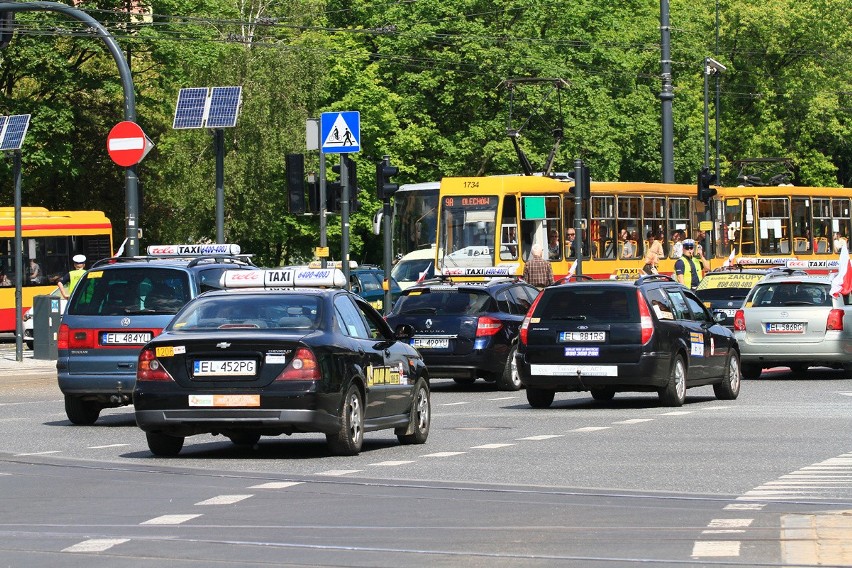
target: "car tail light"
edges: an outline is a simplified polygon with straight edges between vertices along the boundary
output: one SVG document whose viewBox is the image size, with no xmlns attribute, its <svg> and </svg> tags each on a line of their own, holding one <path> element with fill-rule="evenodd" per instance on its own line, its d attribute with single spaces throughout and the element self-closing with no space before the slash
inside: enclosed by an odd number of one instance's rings
<svg viewBox="0 0 852 568">
<path fill-rule="evenodd" d="M 733 327 L 735 331 L 746 331 L 746 325 L 744 316 L 744 312 L 742 309 L 738 309 L 734 317 L 734 325 Z"/>
<path fill-rule="evenodd" d="M 844 311 L 841 309 L 832 309 L 828 315 L 826 326 L 826 331 L 843 331 L 843 323 Z"/>
<path fill-rule="evenodd" d="M 528 327 L 532 316 L 536 308 L 538 303 L 542 296 L 542 293 L 539 293 L 533 302 L 528 311 L 524 319 L 520 328 L 519 338 L 521 343 L 525 345 L 527 344 L 527 339 Z"/>
<path fill-rule="evenodd" d="M 643 345 L 651 339 L 654 329 L 653 322 L 648 305 L 643 296 L 640 290 L 637 290 L 637 299 L 639 307 L 641 330 L 641 342 Z"/>
<path fill-rule="evenodd" d="M 143 349 L 138 358 L 137 377 L 137 381 L 173 381 L 172 377 L 166 370 L 158 360 L 153 349 Z"/>
<path fill-rule="evenodd" d="M 476 337 L 485 337 L 492 336 L 499 332 L 503 325 L 501 321 L 495 318 L 488 316 L 482 316 L 477 319 L 478 321 L 476 333 Z"/>
<path fill-rule="evenodd" d="M 95 330 L 85 329 L 73 329 L 63 323 L 60 327 L 57 342 L 57 349 L 91 349 L 97 346 L 96 338 L 97 334 Z"/>
<path fill-rule="evenodd" d="M 315 381 L 320 380 L 321 376 L 318 362 L 312 351 L 304 347 L 298 349 L 295 354 L 293 359 L 276 379 L 276 381 L 283 380 Z"/>
</svg>

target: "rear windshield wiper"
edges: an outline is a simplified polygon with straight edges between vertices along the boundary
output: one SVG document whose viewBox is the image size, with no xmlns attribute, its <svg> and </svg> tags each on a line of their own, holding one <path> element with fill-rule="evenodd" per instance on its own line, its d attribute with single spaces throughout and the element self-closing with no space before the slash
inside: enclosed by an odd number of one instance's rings
<svg viewBox="0 0 852 568">
<path fill-rule="evenodd" d="M 175 314 L 177 311 L 172 309 L 168 310 L 157 310 L 149 308 L 125 308 L 124 312 L 128 314 Z"/>
<path fill-rule="evenodd" d="M 572 316 L 555 316 L 548 319 L 557 320 L 585 320 L 588 318 L 584 315 L 574 315 Z"/>
</svg>

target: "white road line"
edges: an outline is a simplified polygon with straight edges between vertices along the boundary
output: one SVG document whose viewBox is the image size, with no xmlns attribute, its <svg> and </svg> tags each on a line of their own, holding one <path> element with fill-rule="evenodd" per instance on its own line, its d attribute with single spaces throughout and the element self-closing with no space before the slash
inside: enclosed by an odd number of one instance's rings
<svg viewBox="0 0 852 568">
<path fill-rule="evenodd" d="M 197 506 L 214 505 L 226 505 L 236 503 L 254 496 L 249 494 L 247 495 L 221 495 L 196 503 Z"/>
<path fill-rule="evenodd" d="M 322 472 L 317 473 L 314 475 L 333 476 L 341 476 L 359 472 L 363 470 L 329 470 Z"/>
<path fill-rule="evenodd" d="M 604 427 L 600 426 L 598 427 L 583 427 L 572 430 L 570 431 L 573 432 L 591 432 L 609 429 L 612 428 L 608 426 Z"/>
<path fill-rule="evenodd" d="M 463 402 L 443 403 L 438 406 L 453 406 L 470 404 L 470 402 L 466 401 L 461 401 Z"/>
<path fill-rule="evenodd" d="M 714 406 L 710 407 L 704 407 L 699 410 L 726 410 L 731 408 L 733 407 L 727 406 Z"/>
<path fill-rule="evenodd" d="M 731 534 L 744 533 L 747 531 L 740 529 L 708 529 L 702 531 L 702 534 Z"/>
<path fill-rule="evenodd" d="M 186 514 L 182 515 L 178 514 L 174 514 L 170 515 L 165 515 L 142 522 L 140 525 L 177 525 L 202 516 L 201 514 Z"/>
<path fill-rule="evenodd" d="M 740 541 L 695 541 L 691 557 L 731 557 L 740 555 Z"/>
<path fill-rule="evenodd" d="M 118 444 L 114 444 L 95 446 L 91 446 L 86 449 L 103 449 L 107 448 L 120 447 L 128 446 L 131 444 L 120 444 L 116 443 Z"/>
<path fill-rule="evenodd" d="M 726 505 L 723 509 L 726 510 L 761 510 L 767 505 L 764 503 L 734 503 Z"/>
<path fill-rule="evenodd" d="M 515 439 L 519 441 L 523 440 L 536 441 L 551 439 L 560 437 L 564 437 L 564 435 L 539 435 L 535 436 L 532 436 Z"/>
<path fill-rule="evenodd" d="M 754 519 L 746 518 L 725 518 L 723 519 L 714 519 L 708 524 L 708 528 L 741 528 L 748 527 L 753 523 Z"/>
<path fill-rule="evenodd" d="M 58 450 L 54 451 L 47 451 L 28 453 L 23 453 L 15 454 L 15 457 L 29 456 L 42 455 L 60 453 L 62 452 Z"/>
<path fill-rule="evenodd" d="M 281 489 L 290 487 L 302 484 L 304 482 L 270 482 L 261 484 L 248 487 L 251 489 Z"/>
<path fill-rule="evenodd" d="M 468 452 L 438 452 L 437 453 L 427 454 L 419 457 L 450 457 L 467 453 Z"/>
<path fill-rule="evenodd" d="M 413 463 L 415 462 L 412 460 L 387 460 L 389 461 L 378 462 L 369 464 L 367 465 L 374 466 L 398 466 Z"/>
<path fill-rule="evenodd" d="M 655 419 L 645 418 L 637 418 L 635 419 L 630 419 L 619 421 L 614 422 L 611 424 L 621 424 L 626 425 L 635 424 L 653 421 Z"/>
<path fill-rule="evenodd" d="M 512 446 L 517 444 L 511 443 L 491 443 L 493 444 L 488 444 L 476 446 L 472 447 L 472 449 L 497 449 Z"/>
<path fill-rule="evenodd" d="M 506 396 L 508 397 L 504 397 L 488 399 L 490 401 L 495 401 L 510 400 L 517 399 L 520 397 L 516 396 Z"/>
<path fill-rule="evenodd" d="M 129 541 L 131 539 L 89 539 L 63 549 L 62 552 L 102 552 L 112 547 Z"/>
<path fill-rule="evenodd" d="M 686 415 L 692 413 L 692 411 L 671 411 L 673 412 L 661 413 L 658 415 L 662 416 L 675 416 Z"/>
</svg>

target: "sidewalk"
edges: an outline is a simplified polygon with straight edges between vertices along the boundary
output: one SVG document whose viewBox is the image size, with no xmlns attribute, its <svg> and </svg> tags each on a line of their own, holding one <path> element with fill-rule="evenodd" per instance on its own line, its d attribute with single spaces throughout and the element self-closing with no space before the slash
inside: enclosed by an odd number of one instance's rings
<svg viewBox="0 0 852 568">
<path fill-rule="evenodd" d="M 16 355 L 14 345 L 11 350 L 4 346 L 0 352 L 0 376 L 6 376 L 17 371 L 55 371 L 56 367 L 56 360 L 51 360 L 33 359 L 33 352 L 24 348 L 22 355 L 24 359 L 20 362 L 16 360 Z"/>
</svg>

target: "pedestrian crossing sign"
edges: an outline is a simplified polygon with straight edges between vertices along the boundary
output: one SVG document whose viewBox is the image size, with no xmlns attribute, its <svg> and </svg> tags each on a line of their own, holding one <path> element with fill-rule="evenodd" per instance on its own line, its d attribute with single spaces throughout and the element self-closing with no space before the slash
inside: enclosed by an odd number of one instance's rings
<svg viewBox="0 0 852 568">
<path fill-rule="evenodd" d="M 322 143 L 321 148 L 321 153 L 351 153 L 360 151 L 360 113 L 355 111 L 322 113 L 320 126 Z"/>
</svg>

